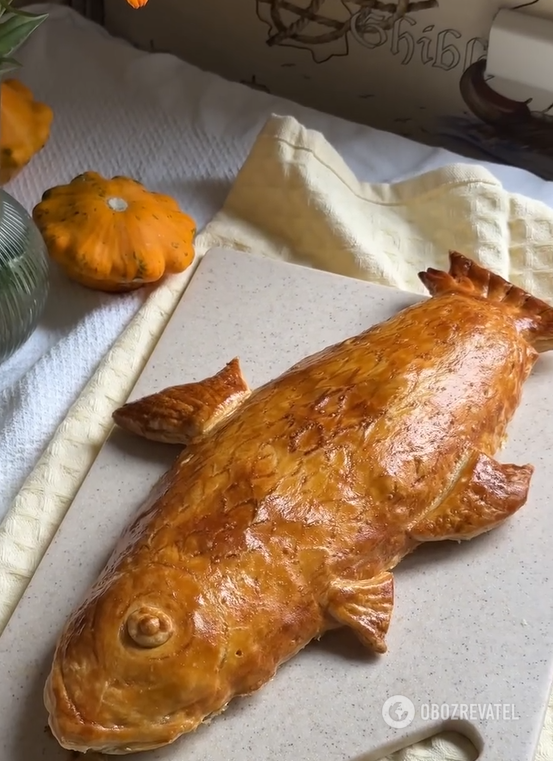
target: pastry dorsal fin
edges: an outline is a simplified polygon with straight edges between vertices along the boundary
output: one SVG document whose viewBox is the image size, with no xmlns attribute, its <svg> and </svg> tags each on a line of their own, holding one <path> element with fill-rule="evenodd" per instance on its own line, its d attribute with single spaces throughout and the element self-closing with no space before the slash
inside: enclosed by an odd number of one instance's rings
<svg viewBox="0 0 553 761">
<path fill-rule="evenodd" d="M 449 273 L 431 268 L 419 273 L 419 277 L 429 292 L 433 296 L 454 292 L 473 295 L 502 305 L 513 314 L 514 321 L 527 340 L 537 351 L 542 352 L 553 349 L 553 307 L 461 254 L 454 251 L 449 251 L 450 265 Z"/>
<path fill-rule="evenodd" d="M 159 392 L 126 404 L 116 410 L 113 414 L 114 423 L 126 430 L 153 441 L 175 444 L 188 444 L 209 432 L 231 414 L 251 393 L 241 371 L 239 360 L 235 358 L 216 374 L 198 382 L 169 387 Z"/>
</svg>

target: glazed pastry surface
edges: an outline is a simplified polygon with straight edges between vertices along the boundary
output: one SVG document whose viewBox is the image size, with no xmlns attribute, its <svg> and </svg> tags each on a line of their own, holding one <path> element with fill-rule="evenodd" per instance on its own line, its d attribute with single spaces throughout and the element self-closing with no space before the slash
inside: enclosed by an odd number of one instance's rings
<svg viewBox="0 0 553 761">
<path fill-rule="evenodd" d="M 552 348 L 553 326 L 552 308 L 460 255 L 452 252 L 450 273 L 429 270 L 420 276 L 432 296 L 352 338 L 308 358 L 265 385 L 251 392 L 235 358 L 212 378 L 167 389 L 121 407 L 113 416 L 120 427 L 155 441 L 180 442 L 184 449 L 120 540 L 106 568 L 61 632 L 45 691 L 50 726 L 59 743 L 68 749 L 123 754 L 167 745 L 222 711 L 234 697 L 251 693 L 268 682 L 281 664 L 331 628 L 348 626 L 367 648 L 384 654 L 394 601 L 393 568 L 422 542 L 470 539 L 499 525 L 526 503 L 533 466 L 501 463 L 493 459 L 520 400 L 522 387 L 540 352 Z"/>
</svg>

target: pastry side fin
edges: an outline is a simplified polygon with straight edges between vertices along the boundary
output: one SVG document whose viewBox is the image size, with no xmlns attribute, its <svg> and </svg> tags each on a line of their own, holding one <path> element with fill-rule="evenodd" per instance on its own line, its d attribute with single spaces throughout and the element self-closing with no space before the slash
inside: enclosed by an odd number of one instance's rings
<svg viewBox="0 0 553 761">
<path fill-rule="evenodd" d="M 526 503 L 531 479 L 534 469 L 531 465 L 520 466 L 511 464 L 501 464 L 484 454 L 476 453 L 467 461 L 453 487 L 447 494 L 442 502 L 410 529 L 409 534 L 411 538 L 418 542 L 449 540 L 469 540 L 496 527 L 517 511 Z"/>
<path fill-rule="evenodd" d="M 449 273 L 431 268 L 419 273 L 419 277 L 432 296 L 448 292 L 471 294 L 490 301 L 504 304 L 507 309 L 513 313 L 517 325 L 528 341 L 539 353 L 553 349 L 553 307 L 461 254 L 454 251 L 449 251 L 450 266 Z"/>
<path fill-rule="evenodd" d="M 216 374 L 201 381 L 167 388 L 159 392 L 126 404 L 116 410 L 112 417 L 116 424 L 127 431 L 157 442 L 185 445 L 211 431 L 215 425 L 227 418 L 251 393 L 241 371 L 239 360 L 235 358 Z"/>
<path fill-rule="evenodd" d="M 327 609 L 327 614 L 337 622 L 350 628 L 355 634 L 362 644 L 378 653 L 385 653 L 387 649 L 385 638 L 390 624 L 394 600 L 394 583 L 392 573 L 384 572 L 374 578 L 366 580 L 350 580 L 338 579 L 331 582 L 328 596 Z"/>
</svg>

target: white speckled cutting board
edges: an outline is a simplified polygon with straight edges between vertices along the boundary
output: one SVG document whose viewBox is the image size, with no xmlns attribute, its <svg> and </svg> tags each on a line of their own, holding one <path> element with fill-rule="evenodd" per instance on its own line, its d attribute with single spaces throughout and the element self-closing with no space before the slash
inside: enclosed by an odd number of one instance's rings
<svg viewBox="0 0 553 761">
<path fill-rule="evenodd" d="M 550 501 L 550 475 L 553 465 L 553 355 L 541 356 L 511 428 L 509 445 L 498 459 L 536 465 L 528 504 L 501 528 L 468 543 L 440 543 L 419 549 L 396 570 L 396 603 L 385 656 L 367 655 L 347 630 L 330 634 L 285 665 L 270 684 L 252 697 L 236 700 L 221 717 L 166 749 L 127 757 L 152 761 L 370 761 L 449 726 L 469 735 L 488 761 L 532 761 L 550 689 L 553 659 L 553 510 Z M 133 399 L 169 385 L 198 380 L 214 373 L 237 355 L 252 387 L 266 382 L 304 356 L 376 324 L 420 297 L 322 272 L 219 249 L 205 256 L 132 394 Z M 174 448 L 147 442 L 115 430 L 105 444 L 19 606 L 0 639 L 0 761 L 68 761 L 72 756 L 45 733 L 46 717 L 41 693 L 58 631 L 103 566 L 119 534 L 178 451 Z M 385 722 L 382 711 L 385 700 L 400 695 L 413 702 L 414 718 L 400 729 Z M 393 698 L 391 719 L 411 718 L 409 703 Z M 433 710 L 446 718 L 432 718 Z"/>
</svg>

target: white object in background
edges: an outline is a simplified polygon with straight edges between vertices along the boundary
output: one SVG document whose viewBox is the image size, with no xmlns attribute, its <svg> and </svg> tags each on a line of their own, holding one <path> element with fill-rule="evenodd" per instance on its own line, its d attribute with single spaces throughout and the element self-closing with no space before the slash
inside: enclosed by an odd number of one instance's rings
<svg viewBox="0 0 553 761">
<path fill-rule="evenodd" d="M 545 97 L 550 103 L 553 99 L 553 21 L 525 13 L 502 8 L 497 14 L 491 26 L 487 54 L 486 74 L 494 79 L 489 84 L 496 91 L 515 100 L 525 100 Z"/>
</svg>

